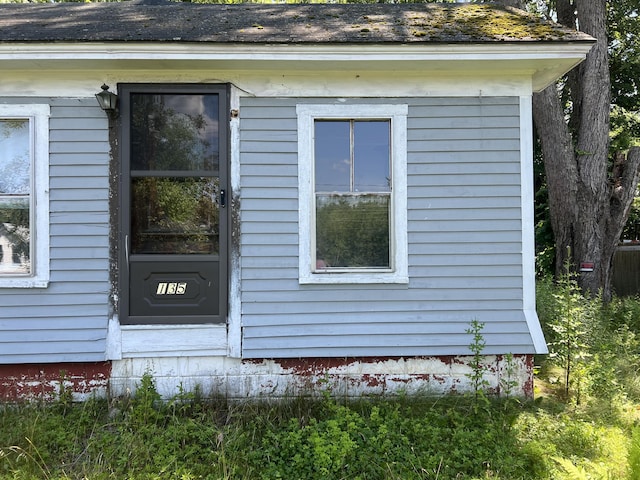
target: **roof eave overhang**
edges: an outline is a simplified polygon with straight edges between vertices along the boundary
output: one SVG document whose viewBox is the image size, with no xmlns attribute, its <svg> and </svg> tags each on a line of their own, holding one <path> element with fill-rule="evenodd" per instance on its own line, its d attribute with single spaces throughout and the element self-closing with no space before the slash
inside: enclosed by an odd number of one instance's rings
<svg viewBox="0 0 640 480">
<path fill-rule="evenodd" d="M 116 42 L 0 43 L 0 70 L 164 70 L 168 68 L 176 70 L 275 70 L 285 72 L 334 70 L 345 71 L 369 70 L 374 71 L 427 71 L 431 74 L 458 74 L 462 72 L 493 72 L 496 76 L 527 75 L 531 77 L 533 91 L 542 90 L 584 60 L 594 42 L 589 41 L 569 42 L 522 42 L 507 43 L 416 43 L 394 44 L 302 44 L 228 43 L 144 42 Z"/>
</svg>

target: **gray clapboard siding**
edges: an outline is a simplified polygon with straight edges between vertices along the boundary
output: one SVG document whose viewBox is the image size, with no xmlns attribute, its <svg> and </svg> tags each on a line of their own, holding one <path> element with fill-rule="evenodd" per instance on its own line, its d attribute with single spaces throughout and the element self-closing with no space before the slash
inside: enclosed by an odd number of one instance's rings
<svg viewBox="0 0 640 480">
<path fill-rule="evenodd" d="M 50 133 L 50 283 L 46 289 L 0 289 L 0 363 L 37 363 L 104 360 L 110 286 L 108 274 L 109 259 L 108 240 L 109 147 L 106 115 L 99 108 L 93 98 L 82 99 L 16 98 L 11 103 L 47 103 L 51 104 Z"/>
<path fill-rule="evenodd" d="M 485 322 L 486 353 L 534 353 L 533 345 L 522 310 L 522 235 L 521 231 L 519 98 L 480 98 L 360 99 L 347 101 L 353 103 L 405 103 L 409 105 L 407 167 L 408 175 L 409 285 L 298 285 L 297 139 L 296 99 L 243 98 L 241 105 L 240 162 L 242 196 L 241 213 L 243 355 L 250 358 L 271 357 L 444 355 L 469 353 L 470 336 L 465 332 L 473 318 Z M 338 103 L 332 99 L 304 99 L 311 103 Z"/>
</svg>

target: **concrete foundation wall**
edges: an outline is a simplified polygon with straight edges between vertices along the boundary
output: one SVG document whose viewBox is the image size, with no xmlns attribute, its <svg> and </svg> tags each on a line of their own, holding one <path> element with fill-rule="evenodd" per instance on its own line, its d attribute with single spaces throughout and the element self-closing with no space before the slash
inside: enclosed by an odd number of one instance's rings
<svg viewBox="0 0 640 480">
<path fill-rule="evenodd" d="M 158 391 L 166 398 L 176 395 L 181 390 L 192 391 L 197 387 L 204 396 L 221 396 L 232 399 L 267 398 L 280 398 L 299 395 L 315 395 L 328 390 L 335 396 L 353 397 L 407 394 L 439 395 L 474 391 L 473 383 L 470 377 L 473 371 L 469 364 L 473 357 L 448 356 L 416 358 L 373 358 L 246 360 L 210 357 L 194 358 L 128 359 L 114 362 L 110 384 L 111 394 L 117 396 L 133 393 L 146 371 L 154 377 Z M 514 355 L 510 361 L 504 356 L 485 356 L 483 378 L 486 388 L 491 394 L 533 397 L 533 357 L 529 355 Z"/>
<path fill-rule="evenodd" d="M 318 395 L 327 391 L 336 397 L 355 398 L 366 396 L 423 395 L 438 395 L 473 392 L 471 356 L 444 356 L 442 357 L 244 360 L 221 357 L 178 357 L 126 359 L 112 362 L 15 365 L 0 366 L 0 401 L 39 399 L 54 400 L 62 391 L 71 392 L 75 400 L 82 401 L 92 395 L 116 397 L 133 395 L 145 373 L 151 374 L 162 397 L 168 399 L 181 392 L 198 391 L 203 397 L 223 397 L 231 400 L 252 399 L 277 399 L 302 395 Z M 533 397 L 533 357 L 529 355 L 515 355 L 510 359 L 505 356 L 485 356 L 483 364 L 483 389 L 493 395 L 527 397 Z"/>
</svg>

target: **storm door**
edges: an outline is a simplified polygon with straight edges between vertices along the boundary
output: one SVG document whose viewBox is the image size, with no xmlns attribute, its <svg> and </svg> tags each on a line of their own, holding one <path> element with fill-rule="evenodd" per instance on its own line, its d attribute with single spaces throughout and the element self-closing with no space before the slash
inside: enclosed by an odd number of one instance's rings
<svg viewBox="0 0 640 480">
<path fill-rule="evenodd" d="M 148 85 L 119 84 L 121 115 L 121 153 L 120 270 L 120 316 L 122 324 L 162 324 L 219 323 L 225 321 L 227 297 L 227 233 L 228 111 L 227 87 L 222 85 Z"/>
</svg>

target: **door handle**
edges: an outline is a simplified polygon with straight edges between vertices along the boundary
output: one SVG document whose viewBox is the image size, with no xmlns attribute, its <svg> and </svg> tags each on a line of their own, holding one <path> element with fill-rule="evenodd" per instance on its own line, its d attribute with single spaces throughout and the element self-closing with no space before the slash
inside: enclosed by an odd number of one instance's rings
<svg viewBox="0 0 640 480">
<path fill-rule="evenodd" d="M 223 189 L 221 189 L 220 192 L 220 206 L 223 208 L 227 207 L 226 206 L 226 191 Z"/>
</svg>

